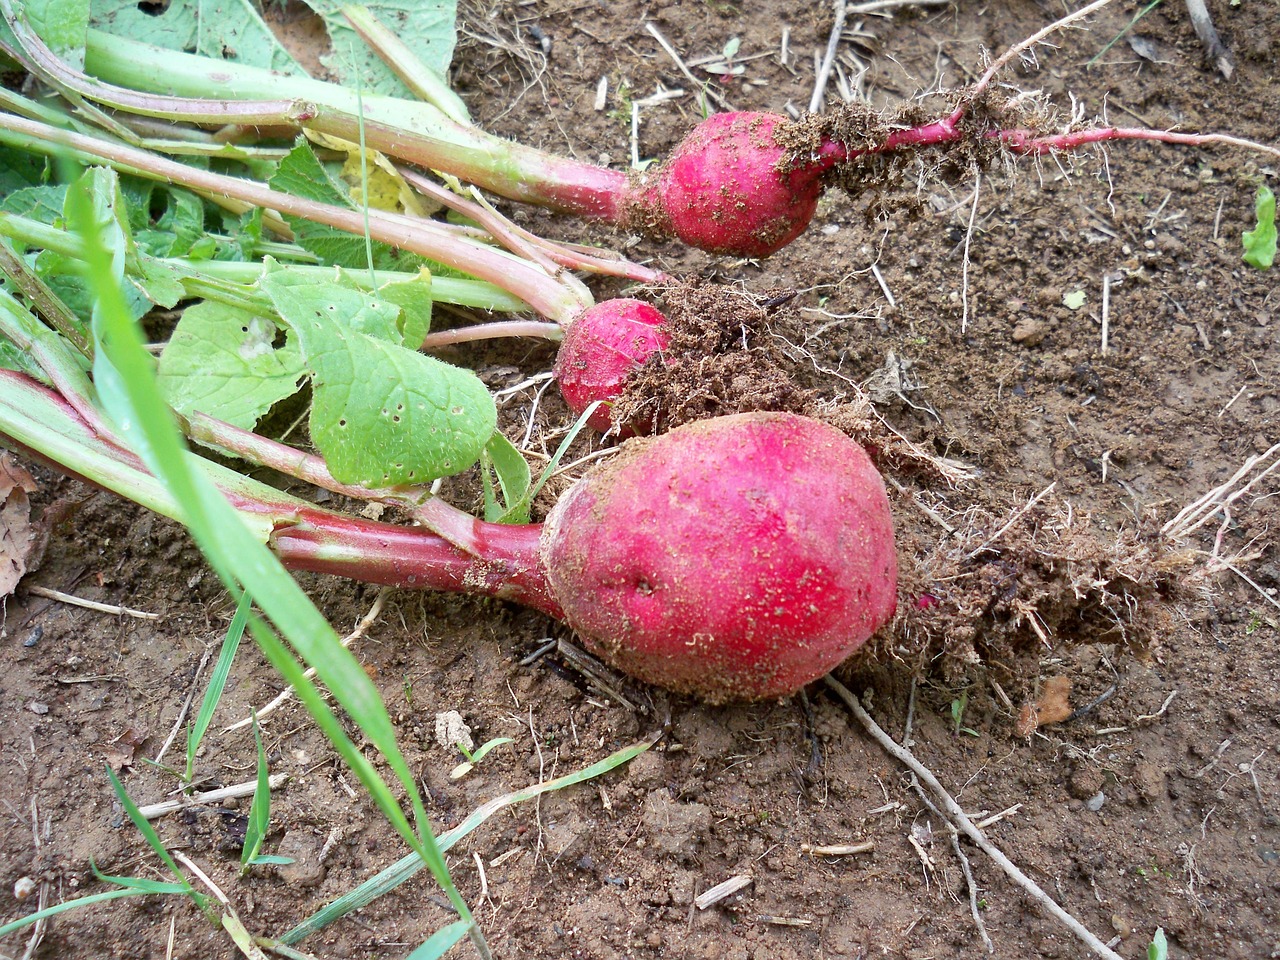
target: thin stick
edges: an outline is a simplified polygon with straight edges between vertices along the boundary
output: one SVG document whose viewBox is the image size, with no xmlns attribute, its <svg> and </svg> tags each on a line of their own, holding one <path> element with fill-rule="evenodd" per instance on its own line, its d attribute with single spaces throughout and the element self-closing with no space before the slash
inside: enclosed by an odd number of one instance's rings
<svg viewBox="0 0 1280 960">
<path fill-rule="evenodd" d="M 1013 59 L 1040 42 L 1048 36 L 1073 22 L 1085 17 L 1107 5 L 1112 0 L 1094 0 L 1096 1 L 1050 24 L 1011 47 L 991 64 L 987 70 L 971 90 L 975 96 L 983 91 L 991 82 L 997 73 Z"/>
<path fill-rule="evenodd" d="M 1206 58 L 1212 60 L 1225 79 L 1230 80 L 1234 70 L 1230 53 L 1221 40 L 1215 28 L 1204 0 L 1185 0 L 1187 10 L 1195 32 L 1203 45 Z"/>
<path fill-rule="evenodd" d="M 915 758 L 912 753 L 893 741 L 866 711 L 850 691 L 829 674 L 824 681 L 840 698 L 863 727 L 884 749 L 915 774 L 938 798 L 944 811 L 957 828 L 963 832 L 1042 908 L 1065 926 L 1093 951 L 1107 960 L 1124 960 L 1120 956 L 1059 905 L 991 843 L 969 819 L 954 799 L 931 772 Z"/>
<path fill-rule="evenodd" d="M 256 789 L 257 783 L 256 779 L 178 799 L 160 802 L 140 807 L 139 811 L 145 819 L 152 820 L 192 806 L 217 803 L 224 800 L 252 795 Z M 289 778 L 289 774 L 277 773 L 269 776 L 269 786 L 271 790 L 279 789 Z"/>
<path fill-rule="evenodd" d="M 378 593 L 368 613 L 364 616 L 351 633 L 341 640 L 342 647 L 348 647 L 363 635 L 381 614 L 386 598 L 392 590 L 388 587 L 383 587 Z M 225 728 L 223 732 L 229 732 L 250 725 L 256 717 L 260 726 L 267 717 L 294 696 L 294 688 L 290 686 L 285 689 L 273 700 L 254 714 Z M 315 676 L 315 668 L 308 668 L 304 674 L 309 679 Z"/>
<path fill-rule="evenodd" d="M 728 101 L 717 93 L 706 83 L 698 79 L 689 69 L 674 48 L 652 21 L 645 21 L 645 28 L 657 41 L 676 64 L 679 69 L 694 86 L 698 88 L 710 99 L 715 100 L 722 110 L 732 111 L 733 107 Z"/>
<path fill-rule="evenodd" d="M 25 587 L 28 593 L 61 602 L 66 604 L 113 615 L 122 615 L 147 620 L 161 620 L 161 615 L 116 605 L 111 605 L 85 599 L 53 589 L 36 585 Z"/>
<path fill-rule="evenodd" d="M 958 833 L 952 828 L 950 835 L 952 847 L 961 865 L 968 889 L 971 914 L 974 922 L 983 940 L 989 954 L 993 954 L 996 949 L 987 931 L 979 910 L 977 895 L 977 886 L 972 871 L 970 863 L 959 842 Z"/>
<path fill-rule="evenodd" d="M 212 647 L 206 647 L 196 670 L 183 704 L 167 738 L 154 758 L 152 762 L 158 764 L 174 741 L 183 723 L 193 701 L 198 684 L 212 653 Z"/>
<path fill-rule="evenodd" d="M 1101 332 L 1100 351 L 1102 356 L 1107 356 L 1109 351 L 1109 312 L 1111 279 L 1110 274 L 1104 274 L 1103 279 L 1101 317 Z"/>
<path fill-rule="evenodd" d="M 876 12 L 910 6 L 941 6 L 951 4 L 955 0 L 870 0 L 870 2 L 859 3 L 850 8 L 848 12 L 856 15 Z"/>
<path fill-rule="evenodd" d="M 815 84 L 808 109 L 810 113 L 817 113 L 822 106 L 825 90 L 828 83 L 842 32 L 846 21 L 847 7 L 845 0 L 835 0 L 834 21 L 823 59 L 820 64 L 815 80 Z"/>
<path fill-rule="evenodd" d="M 969 314 L 969 283 L 970 247 L 976 219 L 981 181 L 981 175 L 979 172 L 976 176 L 972 207 L 964 244 L 962 272 L 962 334 L 966 332 Z"/>
</svg>

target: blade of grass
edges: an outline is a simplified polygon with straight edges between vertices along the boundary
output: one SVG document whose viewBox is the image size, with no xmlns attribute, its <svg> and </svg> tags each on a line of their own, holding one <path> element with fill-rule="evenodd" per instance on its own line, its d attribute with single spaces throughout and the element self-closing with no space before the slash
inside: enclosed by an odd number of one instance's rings
<svg viewBox="0 0 1280 960">
<path fill-rule="evenodd" d="M 651 747 L 662 735 L 658 732 L 647 739 L 628 746 L 581 770 L 496 797 L 476 808 L 458 825 L 437 837 L 439 850 L 443 853 L 474 831 L 495 814 L 508 807 L 598 777 L 628 762 Z M 410 854 L 316 912 L 280 938 L 280 942 L 287 944 L 296 943 L 355 910 L 367 905 L 415 875 L 424 865 L 416 854 Z"/>
<path fill-rule="evenodd" d="M 197 716 L 188 733 L 187 758 L 184 779 L 188 784 L 192 781 L 196 753 L 210 724 L 226 683 L 232 665 L 246 626 L 252 603 L 250 595 L 246 592 L 241 596 L 227 632 L 223 640 L 218 660 L 212 674 Z"/>
<path fill-rule="evenodd" d="M 151 823 L 143 817 L 136 805 L 128 795 L 114 771 L 109 766 L 105 768 L 113 789 L 130 820 L 142 835 L 148 844 L 183 887 L 184 891 L 189 893 L 199 902 L 202 896 L 193 889 L 160 839 Z M 120 878 L 103 878 L 119 883 L 128 882 Z"/>
<path fill-rule="evenodd" d="M 143 890 L 130 887 L 107 891 L 78 898 L 46 908 L 0 926 L 0 938 L 4 937 L 43 920 L 71 910 L 78 909 L 121 898 L 149 895 L 157 891 Z M 186 893 L 179 884 L 173 884 L 173 893 Z"/>
<path fill-rule="evenodd" d="M 438 931 L 408 956 L 405 960 L 437 960 L 467 934 L 466 924 L 462 921 L 456 921 Z"/>
<path fill-rule="evenodd" d="M 414 813 L 411 825 L 385 781 L 342 731 L 341 726 L 316 692 L 298 695 L 409 846 L 424 860 L 462 919 L 468 922 L 473 944 L 485 960 L 491 956 L 483 935 L 454 884 L 428 824 L 420 791 L 395 738 L 390 718 L 375 686 L 299 586 L 251 532 L 203 474 L 193 469 L 176 427 L 161 398 L 139 329 L 130 319 L 108 250 L 101 244 L 90 197 L 74 186 L 67 196 L 70 219 L 84 237 L 86 273 L 97 295 L 93 321 L 96 344 L 95 381 L 123 436 L 145 460 L 178 505 L 179 515 L 209 562 L 234 596 L 239 594 L 239 584 L 252 583 L 262 611 L 288 639 L 299 655 L 314 667 L 330 692 L 380 753 L 408 795 Z M 303 669 L 266 626 L 251 617 L 249 628 L 274 664 L 292 663 L 300 680 Z"/>
<path fill-rule="evenodd" d="M 269 827 L 271 794 L 268 766 L 260 728 L 255 719 L 253 725 L 253 729 L 257 758 L 257 780 L 246 825 L 246 834 L 241 853 L 241 874 L 243 877 L 254 864 L 260 862 L 258 855 L 266 836 Z M 244 607 L 244 596 L 240 604 Z"/>
</svg>

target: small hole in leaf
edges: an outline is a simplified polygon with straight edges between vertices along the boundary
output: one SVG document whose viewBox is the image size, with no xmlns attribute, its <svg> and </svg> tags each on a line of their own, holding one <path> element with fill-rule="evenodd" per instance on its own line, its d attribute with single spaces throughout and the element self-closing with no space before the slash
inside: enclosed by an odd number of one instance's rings
<svg viewBox="0 0 1280 960">
<path fill-rule="evenodd" d="M 151 0 L 144 0 L 138 4 L 139 11 L 149 16 L 159 16 L 165 12 L 169 6 L 168 0 L 158 0 L 158 2 L 151 2 Z"/>
<path fill-rule="evenodd" d="M 338 426 L 341 428 L 345 428 L 347 425 L 347 420 L 345 418 L 338 420 Z"/>
</svg>

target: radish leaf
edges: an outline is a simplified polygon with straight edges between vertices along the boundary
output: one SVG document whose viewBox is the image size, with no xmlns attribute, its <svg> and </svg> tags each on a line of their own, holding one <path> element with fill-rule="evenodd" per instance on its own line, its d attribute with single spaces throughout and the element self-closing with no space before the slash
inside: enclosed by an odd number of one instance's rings
<svg viewBox="0 0 1280 960">
<path fill-rule="evenodd" d="M 280 163 L 270 182 L 272 188 L 301 198 L 340 206 L 354 210 L 358 209 L 339 180 L 331 175 L 306 142 L 302 140 Z M 285 219 L 293 230 L 297 244 L 327 263 L 357 269 L 367 269 L 369 265 L 364 237 L 304 219 L 286 215 Z M 373 269 L 412 270 L 424 262 L 420 257 L 396 250 L 385 244 L 373 242 Z"/>
<path fill-rule="evenodd" d="M 1260 270 L 1267 270 L 1273 265 L 1277 250 L 1276 205 L 1276 196 L 1267 186 L 1261 186 L 1258 191 L 1255 203 L 1257 226 L 1253 231 L 1245 231 L 1242 235 L 1244 250 L 1243 259 L 1250 265 Z"/>
<path fill-rule="evenodd" d="M 314 376 L 311 436 L 333 475 L 341 482 L 381 486 L 420 483 L 463 470 L 476 461 L 496 426 L 496 408 L 486 388 L 475 375 L 404 347 L 400 309 L 358 290 L 336 284 L 317 284 L 314 279 L 280 270 L 262 277 L 260 285 L 282 317 L 294 330 Z"/>
<path fill-rule="evenodd" d="M 457 15 L 457 0 L 367 0 L 364 5 L 428 66 L 443 75 L 447 73 L 453 54 L 456 37 L 455 23 Z M 307 4 L 323 18 L 330 37 L 333 53 L 321 58 L 323 64 L 335 73 L 341 82 L 352 87 L 358 82 L 365 92 L 404 97 L 412 96 L 395 74 L 361 39 L 349 25 L 341 10 L 349 0 L 306 0 Z"/>
<path fill-rule="evenodd" d="M 90 0 L 16 0 L 14 5 L 19 16 L 25 16 L 31 27 L 57 56 L 75 69 L 83 69 L 86 33 L 90 14 Z"/>
<path fill-rule="evenodd" d="M 209 0 L 171 0 L 154 13 L 150 7 L 133 0 L 91 0 L 92 25 L 108 32 L 172 50 L 195 53 L 301 76 L 304 72 L 261 19 L 250 0 L 230 0 L 214 3 Z M 43 28 L 39 32 L 48 43 L 50 38 Z"/>
<path fill-rule="evenodd" d="M 206 300 L 186 309 L 160 358 L 158 372 L 161 389 L 171 406 L 185 415 L 198 411 L 251 431 L 259 420 L 277 402 L 294 394 L 307 373 L 293 331 L 286 331 L 284 345 L 273 346 L 279 328 L 272 321 L 247 310 Z"/>
</svg>

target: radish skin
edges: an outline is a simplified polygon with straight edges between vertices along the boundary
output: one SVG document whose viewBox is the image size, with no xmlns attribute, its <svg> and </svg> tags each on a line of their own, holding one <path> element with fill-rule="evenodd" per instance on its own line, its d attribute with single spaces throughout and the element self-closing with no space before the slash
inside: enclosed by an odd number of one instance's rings
<svg viewBox="0 0 1280 960">
<path fill-rule="evenodd" d="M 587 419 L 587 425 L 600 432 L 607 432 L 613 425 L 609 403 L 620 394 L 628 378 L 654 354 L 667 348 L 670 339 L 664 328 L 666 319 L 661 312 L 643 301 L 625 298 L 618 298 L 602 302 L 587 310 L 569 326 L 559 347 L 553 372 L 565 401 L 575 415 L 581 415 L 593 402 L 604 401 Z M 623 431 L 635 431 L 635 425 L 623 425 Z"/>
<path fill-rule="evenodd" d="M 826 159 L 794 164 L 775 136 L 778 126 L 792 124 L 789 119 L 779 114 L 741 112 L 716 114 L 701 122 L 682 140 L 665 163 L 631 187 L 624 208 L 628 222 L 645 232 L 673 235 L 685 243 L 711 253 L 764 258 L 784 246 L 801 233 L 811 221 L 823 189 L 822 175 L 834 161 Z"/>
<path fill-rule="evenodd" d="M 437 501 L 427 528 L 382 523 L 321 508 L 193 454 L 193 459 L 253 530 L 261 533 L 287 567 L 400 587 L 472 593 L 517 601 L 568 623 L 595 654 L 640 679 L 715 703 L 787 696 L 826 673 L 862 645 L 895 611 L 897 565 L 890 512 L 882 480 L 861 447 L 827 424 L 789 413 L 749 413 L 696 422 L 655 438 L 628 441 L 619 456 L 591 471 L 570 490 L 542 525 L 507 525 L 480 521 Z M 81 416 L 63 396 L 18 372 L 0 371 L 0 442 L 165 515 L 179 518 L 183 512 L 134 454 Z"/>
</svg>

